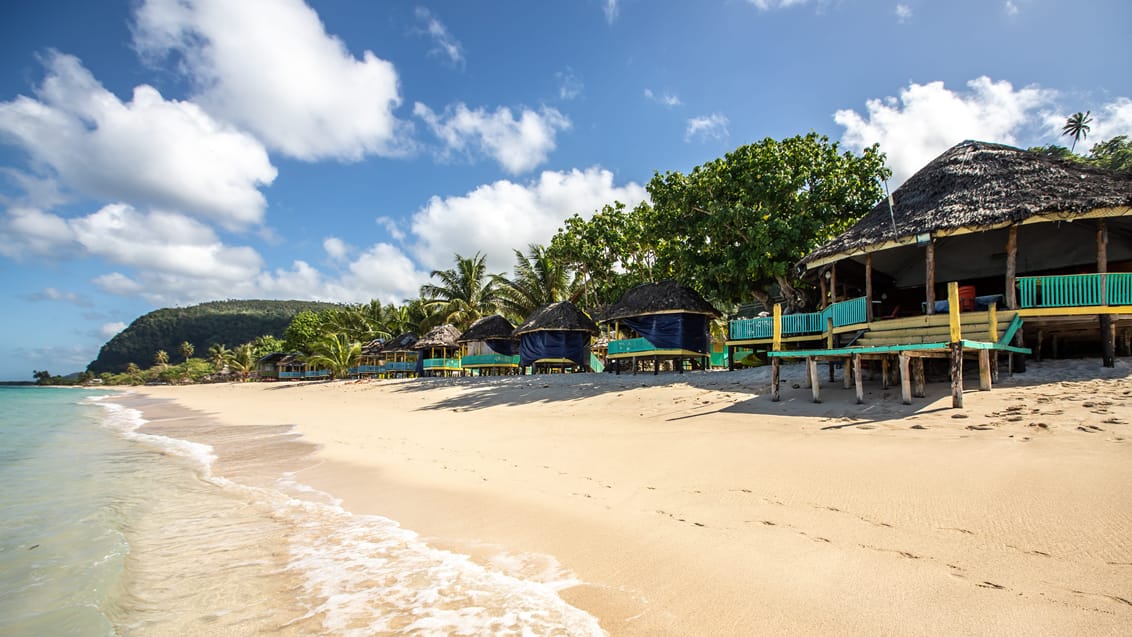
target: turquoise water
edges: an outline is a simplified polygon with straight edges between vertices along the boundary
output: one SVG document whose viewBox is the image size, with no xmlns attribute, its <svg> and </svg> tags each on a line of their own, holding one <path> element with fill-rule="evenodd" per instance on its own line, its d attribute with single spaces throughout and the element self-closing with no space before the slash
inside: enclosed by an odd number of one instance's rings
<svg viewBox="0 0 1132 637">
<path fill-rule="evenodd" d="M 506 556 L 499 567 L 485 567 L 460 554 L 436 549 L 389 518 L 350 514 L 332 497 L 303 485 L 294 477 L 313 448 L 299 441 L 289 427 L 229 427 L 140 401 L 106 399 L 110 392 L 43 388 L 1 388 L 0 393 L 0 619 L 0 635 L 545 635 L 603 635 L 595 618 L 562 602 L 556 591 L 575 582 L 546 556 Z M 159 414 L 150 423 L 131 405 Z"/>
</svg>

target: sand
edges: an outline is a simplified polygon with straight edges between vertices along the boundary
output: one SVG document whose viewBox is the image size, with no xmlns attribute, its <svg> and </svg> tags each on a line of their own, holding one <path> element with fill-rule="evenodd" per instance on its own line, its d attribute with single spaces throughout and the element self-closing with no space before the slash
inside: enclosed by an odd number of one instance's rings
<svg viewBox="0 0 1132 637">
<path fill-rule="evenodd" d="M 499 569 L 529 568 L 535 555 L 583 582 L 560 592 L 565 600 L 597 616 L 610 635 L 746 635 L 773 634 L 920 635 L 1129 634 L 1132 616 L 1132 367 L 1125 358 L 1111 371 L 1093 360 L 1038 363 L 984 393 L 969 385 L 963 410 L 950 409 L 949 385 L 931 382 L 927 397 L 902 406 L 898 391 L 868 380 L 864 405 L 838 382 L 823 388 L 823 404 L 813 404 L 796 365 L 784 368 L 783 401 L 768 399 L 768 370 L 620 376 L 606 374 L 320 383 L 259 383 L 143 388 L 144 396 L 168 399 L 228 425 L 293 425 L 303 441 L 318 445 L 313 460 L 296 465 L 297 479 L 340 498 L 350 511 L 388 516 L 437 546 L 466 553 Z M 294 447 L 289 445 L 277 453 L 293 464 Z"/>
</svg>

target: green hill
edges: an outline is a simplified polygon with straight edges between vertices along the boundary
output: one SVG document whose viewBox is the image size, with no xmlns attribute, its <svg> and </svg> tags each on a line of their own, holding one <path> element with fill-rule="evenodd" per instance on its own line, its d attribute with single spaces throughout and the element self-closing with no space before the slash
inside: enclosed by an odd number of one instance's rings
<svg viewBox="0 0 1132 637">
<path fill-rule="evenodd" d="M 272 335 L 280 338 L 294 315 L 305 310 L 320 311 L 340 306 L 328 302 L 236 300 L 210 302 L 188 307 L 160 309 L 141 316 L 102 347 L 97 358 L 88 365 L 87 370 L 97 375 L 104 372 L 121 373 L 132 362 L 143 368 L 152 365 L 157 351 L 165 350 L 172 360 L 179 360 L 180 343 L 187 341 L 195 346 L 196 356 L 204 357 L 209 347 L 218 342 L 231 348 L 264 335 Z"/>
</svg>

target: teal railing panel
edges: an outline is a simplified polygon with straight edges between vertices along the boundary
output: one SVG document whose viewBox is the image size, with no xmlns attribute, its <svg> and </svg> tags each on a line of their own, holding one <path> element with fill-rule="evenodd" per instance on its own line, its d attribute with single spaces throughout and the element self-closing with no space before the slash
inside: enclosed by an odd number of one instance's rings
<svg viewBox="0 0 1132 637">
<path fill-rule="evenodd" d="M 386 362 L 384 366 L 384 372 L 411 372 L 416 370 L 416 361 L 392 361 L 390 362 Z"/>
<path fill-rule="evenodd" d="M 461 359 L 457 358 L 426 358 L 423 363 L 423 370 L 458 370 L 462 369 L 461 364 Z"/>
<path fill-rule="evenodd" d="M 519 355 L 485 354 L 487 355 L 469 355 L 462 358 L 462 367 L 481 366 L 492 366 L 519 365 Z"/>
<path fill-rule="evenodd" d="M 827 319 L 832 318 L 834 327 L 840 327 L 866 322 L 866 314 L 867 302 L 865 296 L 832 304 L 820 312 L 790 314 L 782 316 L 782 336 L 788 336 L 823 333 L 827 327 Z M 771 338 L 773 334 L 773 317 L 760 317 L 751 319 L 736 319 L 729 322 L 729 340 L 737 340 Z"/>
<path fill-rule="evenodd" d="M 864 296 L 853 299 L 832 304 L 822 312 L 827 316 L 832 317 L 834 327 L 841 327 L 854 324 L 865 323 L 867 320 L 867 300 Z"/>
<path fill-rule="evenodd" d="M 1039 277 L 1020 277 L 1017 279 L 1020 295 L 1019 302 L 1021 308 L 1031 308 L 1038 307 L 1038 283 Z"/>
<path fill-rule="evenodd" d="M 590 356 L 590 368 L 592 372 L 600 373 L 604 371 L 604 366 L 600 359 L 595 355 L 591 353 Z"/>
<path fill-rule="evenodd" d="M 1132 273 L 1111 273 L 1107 275 L 1106 289 L 1107 305 L 1132 305 Z"/>
<path fill-rule="evenodd" d="M 729 336 L 730 340 L 741 340 L 771 338 L 773 335 L 773 319 L 770 317 L 757 317 L 759 318 L 741 319 L 737 319 L 729 321 Z"/>
<path fill-rule="evenodd" d="M 293 371 L 282 371 L 277 375 L 281 379 L 296 379 L 301 378 L 303 372 Z"/>
<path fill-rule="evenodd" d="M 381 373 L 385 371 L 384 365 L 359 365 L 350 368 L 349 373 L 352 375 Z"/>
<path fill-rule="evenodd" d="M 644 338 L 634 338 L 632 339 L 623 339 L 610 341 L 608 345 L 608 352 L 610 355 L 649 351 L 657 349 L 651 342 Z"/>
</svg>

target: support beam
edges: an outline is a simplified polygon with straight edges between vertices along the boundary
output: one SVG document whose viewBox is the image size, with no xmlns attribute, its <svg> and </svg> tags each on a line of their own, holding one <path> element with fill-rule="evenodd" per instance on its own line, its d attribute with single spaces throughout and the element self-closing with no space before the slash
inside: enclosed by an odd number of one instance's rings
<svg viewBox="0 0 1132 637">
<path fill-rule="evenodd" d="M 864 403 L 863 383 L 861 371 L 861 366 L 862 366 L 860 353 L 852 356 L 853 373 L 855 381 L 856 399 L 857 404 Z"/>
<path fill-rule="evenodd" d="M 866 314 L 866 322 L 872 322 L 873 318 L 873 288 L 872 265 L 872 253 L 866 254 L 865 269 L 865 292 Z"/>
<path fill-rule="evenodd" d="M 849 389 L 852 385 L 853 372 L 855 372 L 856 368 L 852 366 L 852 357 L 847 357 L 843 359 L 843 389 Z"/>
<path fill-rule="evenodd" d="M 913 380 L 912 395 L 915 397 L 924 397 L 926 394 L 926 376 L 924 366 L 924 361 L 922 357 L 916 356 L 912 362 L 912 382 Z"/>
<path fill-rule="evenodd" d="M 899 353 L 899 361 L 901 388 L 901 395 L 903 404 L 911 404 L 912 400 L 910 364 L 910 358 L 905 352 Z"/>
<path fill-rule="evenodd" d="M 963 350 L 961 342 L 953 342 L 949 344 L 950 354 L 951 378 L 952 408 L 963 408 Z"/>
<path fill-rule="evenodd" d="M 948 300 L 949 314 L 950 342 L 955 343 L 962 340 L 960 312 L 958 290 L 958 282 L 953 281 L 948 283 Z"/>
<path fill-rule="evenodd" d="M 820 309 L 824 310 L 828 306 L 827 299 L 827 288 L 826 281 L 824 277 L 819 275 L 820 295 Z"/>
<path fill-rule="evenodd" d="M 888 356 L 884 356 L 881 360 L 882 389 L 888 389 L 890 386 L 890 381 L 889 377 L 890 371 L 890 360 Z"/>
<path fill-rule="evenodd" d="M 979 389 L 983 391 L 989 391 L 992 387 L 991 350 L 978 350 L 979 372 Z"/>
<path fill-rule="evenodd" d="M 1097 271 L 1100 275 L 1100 287 L 1101 303 L 1107 306 L 1107 248 L 1108 238 L 1107 223 L 1103 218 L 1097 221 Z M 1115 367 L 1115 336 L 1113 328 L 1112 315 L 1102 313 L 1099 317 L 1099 324 L 1102 349 L 1102 363 L 1104 367 L 1111 368 Z"/>
<path fill-rule="evenodd" d="M 993 302 L 989 305 L 988 312 L 988 342 L 994 343 L 998 341 L 999 337 L 998 331 L 997 302 Z"/>
<path fill-rule="evenodd" d="M 1008 230 L 1006 271 L 1005 278 L 1005 303 L 1007 308 L 1013 310 L 1017 309 L 1016 271 L 1017 253 L 1017 241 L 1018 225 L 1011 225 Z"/>
<path fill-rule="evenodd" d="M 933 242 L 929 242 L 926 247 L 925 293 L 927 314 L 932 316 L 935 312 L 934 310 L 935 298 L 935 251 Z"/>
<path fill-rule="evenodd" d="M 837 302 L 837 279 L 836 262 L 830 266 L 830 303 L 832 304 Z"/>
<path fill-rule="evenodd" d="M 782 346 L 782 311 L 781 304 L 776 304 L 773 306 L 772 349 L 774 351 L 780 351 Z"/>
<path fill-rule="evenodd" d="M 821 403 L 820 394 L 820 388 L 817 367 L 817 360 L 813 357 L 807 357 L 806 361 L 808 374 L 811 380 L 811 386 L 813 402 L 817 403 Z"/>
<path fill-rule="evenodd" d="M 780 400 L 780 371 L 781 365 L 779 357 L 771 357 L 771 397 L 772 401 L 777 402 Z"/>
</svg>

